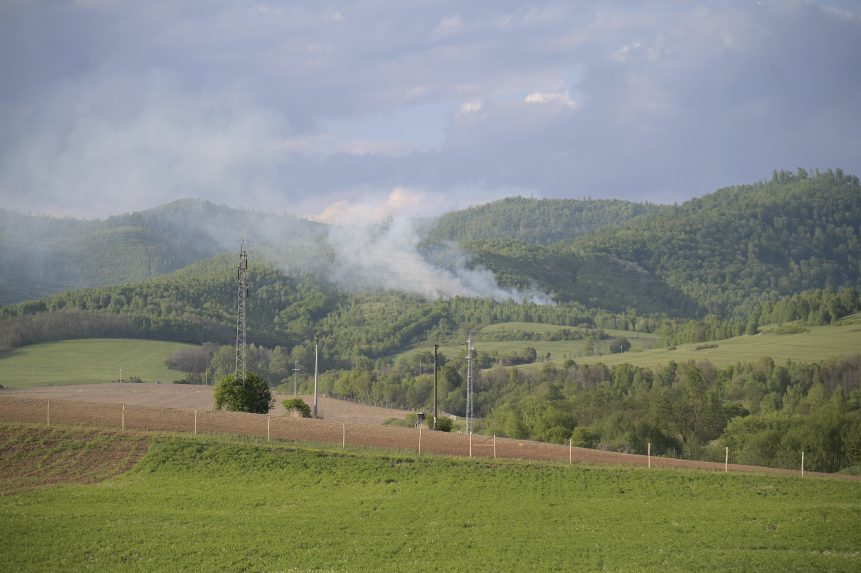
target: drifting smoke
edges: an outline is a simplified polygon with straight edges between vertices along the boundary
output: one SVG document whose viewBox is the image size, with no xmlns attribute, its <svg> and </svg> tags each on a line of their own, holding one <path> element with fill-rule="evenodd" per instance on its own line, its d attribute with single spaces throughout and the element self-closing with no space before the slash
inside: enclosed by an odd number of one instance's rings
<svg viewBox="0 0 861 573">
<path fill-rule="evenodd" d="M 472 268 L 468 255 L 451 246 L 435 252 L 433 264 L 419 252 L 420 237 L 414 219 L 394 218 L 380 225 L 368 226 L 332 227 L 327 238 L 334 255 L 331 279 L 345 290 L 381 290 L 411 292 L 433 299 L 461 296 L 491 298 L 498 301 L 509 300 L 524 302 L 549 303 L 549 297 L 540 293 L 527 293 L 499 287 L 493 273 L 483 268 Z"/>
<path fill-rule="evenodd" d="M 434 250 L 433 262 L 420 252 L 421 236 L 417 216 L 429 205 L 434 206 L 433 200 L 420 191 L 401 187 L 394 189 L 383 202 L 364 202 L 356 204 L 344 201 L 329 206 L 313 219 L 329 223 L 326 241 L 330 264 L 326 270 L 331 281 L 347 291 L 379 290 L 410 292 L 434 299 L 462 296 L 547 304 L 552 302 L 548 295 L 538 292 L 524 292 L 499 286 L 492 272 L 472 264 L 469 256 L 452 245 Z M 349 219 L 350 224 L 342 224 Z"/>
<path fill-rule="evenodd" d="M 331 205 L 310 220 L 223 207 L 205 201 L 183 200 L 147 211 L 93 221 L 20 216 L 0 211 L 0 272 L 14 268 L 28 287 L 19 293 L 2 287 L 0 302 L 6 304 L 72 288 L 112 284 L 112 278 L 65 272 L 76 265 L 58 263 L 88 256 L 91 241 L 109 230 L 156 226 L 166 253 L 175 253 L 171 264 L 156 268 L 140 264 L 145 273 L 123 278 L 128 281 L 141 280 L 222 252 L 237 252 L 241 237 L 253 255 L 263 256 L 267 262 L 290 276 L 313 276 L 348 292 L 393 291 L 412 293 L 435 299 L 461 296 L 551 304 L 551 297 L 541 292 L 525 292 L 501 287 L 491 271 L 474 264 L 470 256 L 453 245 L 435 246 L 432 253 L 422 252 L 422 225 L 428 226 L 428 219 L 418 219 L 449 207 L 418 191 L 399 187 L 382 200 L 340 201 Z M 8 239 L 18 237 L 14 245 Z"/>
</svg>

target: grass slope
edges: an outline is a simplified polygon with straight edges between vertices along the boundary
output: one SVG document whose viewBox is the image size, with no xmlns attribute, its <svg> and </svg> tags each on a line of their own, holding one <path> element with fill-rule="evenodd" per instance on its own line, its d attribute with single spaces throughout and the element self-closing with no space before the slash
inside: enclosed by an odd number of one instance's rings
<svg viewBox="0 0 861 573">
<path fill-rule="evenodd" d="M 508 322 L 489 325 L 481 329 L 473 339 L 476 352 L 497 352 L 501 354 L 521 353 L 528 347 L 534 347 L 539 357 L 550 353 L 552 361 L 560 363 L 569 358 L 577 359 L 585 353 L 585 340 L 556 341 L 540 340 L 487 340 L 500 333 L 510 333 L 516 336 L 518 333 L 542 335 L 565 330 L 572 330 L 572 327 L 538 323 L 516 322 Z M 602 329 L 608 337 L 627 337 L 635 350 L 651 349 L 660 342 L 657 334 L 609 329 Z M 442 343 L 438 349 L 450 359 L 466 352 L 466 341 L 461 344 Z M 422 345 L 395 355 L 394 359 L 407 358 L 422 352 L 432 351 L 432 345 Z M 609 349 L 610 339 L 595 341 L 604 350 Z"/>
<path fill-rule="evenodd" d="M 0 498 L 0 553 L 8 570 L 241 571 L 565 571 L 590 570 L 633 571 L 857 571 L 861 565 L 861 483 L 784 477 L 509 463 L 388 455 L 375 452 L 337 452 L 206 437 L 157 437 L 141 463 L 125 476 L 94 485 L 71 485 Z"/>
<path fill-rule="evenodd" d="M 76 339 L 21 347 L 0 355 L 0 384 L 8 388 L 19 388 L 66 384 L 80 384 L 113 382 L 118 380 L 121 367 L 124 380 L 137 376 L 148 382 L 170 382 L 181 377 L 185 374 L 165 367 L 164 360 L 179 349 L 192 346 L 182 343 L 134 339 Z"/>
<path fill-rule="evenodd" d="M 641 352 L 613 355 L 585 357 L 576 361 L 583 364 L 603 363 L 608 365 L 626 363 L 646 367 L 651 367 L 667 363 L 672 360 L 678 362 L 707 360 L 720 367 L 741 362 L 754 362 L 764 357 L 770 357 L 778 363 L 783 363 L 787 360 L 813 362 L 835 357 L 855 354 L 861 351 L 861 322 L 853 320 L 845 320 L 833 325 L 812 327 L 805 327 L 808 331 L 795 334 L 775 335 L 773 326 L 754 336 L 743 336 L 706 343 L 681 344 L 674 350 L 663 348 Z M 704 348 L 713 345 L 717 347 Z"/>
</svg>

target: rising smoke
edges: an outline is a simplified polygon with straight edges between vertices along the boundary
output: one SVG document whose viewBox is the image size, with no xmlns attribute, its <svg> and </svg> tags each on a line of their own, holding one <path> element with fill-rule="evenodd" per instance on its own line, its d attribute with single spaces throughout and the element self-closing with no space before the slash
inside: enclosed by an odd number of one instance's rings
<svg viewBox="0 0 861 573">
<path fill-rule="evenodd" d="M 553 303 L 549 296 L 540 292 L 527 292 L 501 287 L 491 271 L 476 264 L 469 254 L 452 244 L 436 245 L 432 250 L 422 247 L 423 232 L 433 221 L 418 217 L 420 209 L 433 202 L 421 192 L 398 187 L 382 200 L 339 201 L 309 220 L 288 216 L 232 209 L 204 201 L 184 200 L 146 211 L 93 221 L 20 216 L 0 211 L 0 267 L 24 279 L 25 288 L 21 293 L 4 288 L 0 302 L 6 304 L 72 288 L 116 284 L 116 275 L 82 274 L 74 270 L 95 253 L 89 251 L 125 236 L 128 229 L 144 228 L 158 238 L 160 267 L 136 264 L 146 274 L 120 277 L 121 282 L 132 282 L 169 271 L 221 252 L 238 252 L 240 239 L 257 255 L 289 276 L 310 275 L 348 292 L 399 291 L 431 298 L 476 297 L 519 302 Z M 8 239 L 18 237 L 13 250 Z M 134 261 L 121 261 L 132 268 Z M 123 255 L 129 257 L 140 253 L 136 251 Z"/>
</svg>

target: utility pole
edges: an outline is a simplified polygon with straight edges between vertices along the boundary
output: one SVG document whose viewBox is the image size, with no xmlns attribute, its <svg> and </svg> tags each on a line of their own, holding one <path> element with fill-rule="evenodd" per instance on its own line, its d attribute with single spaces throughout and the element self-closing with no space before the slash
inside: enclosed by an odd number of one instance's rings
<svg viewBox="0 0 861 573">
<path fill-rule="evenodd" d="M 317 388 L 318 370 L 318 348 L 319 338 L 318 334 L 315 334 L 315 356 L 314 379 L 314 388 L 313 411 L 313 417 L 317 419 L 318 413 L 318 392 Z"/>
<path fill-rule="evenodd" d="M 467 340 L 467 386 L 466 390 L 467 394 L 466 399 L 466 432 L 471 435 L 473 428 L 473 384 L 472 361 L 472 357 L 473 353 L 471 333 L 470 333 Z"/>
<path fill-rule="evenodd" d="M 298 364 L 298 360 L 294 360 L 294 370 L 293 368 L 294 376 L 294 391 L 293 395 L 296 396 L 297 394 L 297 378 L 298 374 L 302 369 Z"/>
<path fill-rule="evenodd" d="M 246 301 L 248 294 L 248 261 L 243 239 L 241 244 L 239 264 L 237 271 L 237 307 L 236 330 L 235 357 L 235 378 L 244 382 L 247 376 L 246 343 L 246 332 L 247 328 L 246 319 Z"/>
<path fill-rule="evenodd" d="M 438 358 L 438 351 L 439 345 L 434 343 L 434 364 L 433 371 L 434 379 L 433 402 L 433 429 L 436 430 L 437 428 L 437 418 L 438 414 L 437 405 L 437 396 L 438 374 L 437 370 Z"/>
</svg>

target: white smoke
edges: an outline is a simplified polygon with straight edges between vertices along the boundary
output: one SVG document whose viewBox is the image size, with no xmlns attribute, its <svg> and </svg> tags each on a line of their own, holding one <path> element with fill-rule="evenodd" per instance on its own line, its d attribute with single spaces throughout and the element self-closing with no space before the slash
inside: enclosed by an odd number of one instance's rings
<svg viewBox="0 0 861 573">
<path fill-rule="evenodd" d="M 448 298 L 459 296 L 489 298 L 499 301 L 532 302 L 544 304 L 552 302 L 548 295 L 538 292 L 524 292 L 499 286 L 493 273 L 487 269 L 473 265 L 469 256 L 452 245 L 435 253 L 434 262 L 429 261 L 419 250 L 421 238 L 417 216 L 431 214 L 427 211 L 437 206 L 431 197 L 422 191 L 400 187 L 395 189 L 382 201 L 351 202 L 343 200 L 328 206 L 313 219 L 330 224 L 327 239 L 331 263 L 328 271 L 330 280 L 348 291 L 375 290 L 411 292 L 433 299 Z"/>
</svg>

